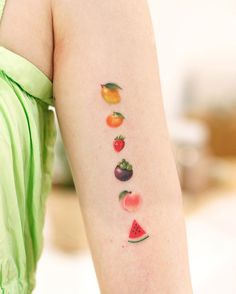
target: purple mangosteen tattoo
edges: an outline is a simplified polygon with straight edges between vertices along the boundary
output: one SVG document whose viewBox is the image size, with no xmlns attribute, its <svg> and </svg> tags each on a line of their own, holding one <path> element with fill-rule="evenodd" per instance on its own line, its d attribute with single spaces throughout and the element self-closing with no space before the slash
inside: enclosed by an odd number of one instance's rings
<svg viewBox="0 0 236 294">
<path fill-rule="evenodd" d="M 133 168 L 131 164 L 129 164 L 129 162 L 124 159 L 123 158 L 117 165 L 114 171 L 115 176 L 118 180 L 123 181 L 128 181 L 133 175 Z"/>
</svg>

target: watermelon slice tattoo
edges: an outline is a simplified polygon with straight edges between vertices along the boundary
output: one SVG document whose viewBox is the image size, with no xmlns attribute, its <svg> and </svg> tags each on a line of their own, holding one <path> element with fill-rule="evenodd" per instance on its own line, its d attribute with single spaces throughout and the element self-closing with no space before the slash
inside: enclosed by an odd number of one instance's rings
<svg viewBox="0 0 236 294">
<path fill-rule="evenodd" d="M 138 223 L 136 220 L 133 220 L 132 227 L 131 226 L 128 242 L 133 243 L 137 243 L 143 241 L 149 237 L 149 236 L 145 231 Z"/>
</svg>

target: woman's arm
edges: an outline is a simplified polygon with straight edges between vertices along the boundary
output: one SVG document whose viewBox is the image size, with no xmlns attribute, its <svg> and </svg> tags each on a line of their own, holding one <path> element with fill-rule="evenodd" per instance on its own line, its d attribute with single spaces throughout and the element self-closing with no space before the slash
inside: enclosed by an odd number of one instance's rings
<svg viewBox="0 0 236 294">
<path fill-rule="evenodd" d="M 102 293 L 112 294 L 139 293 L 192 294 L 189 274 L 181 193 L 166 126 L 162 103 L 154 37 L 146 1 L 106 0 L 101 1 L 83 0 L 56 0 L 53 5 L 55 43 L 54 66 L 54 93 L 56 100 L 56 110 L 74 180 L 79 197 L 96 270 Z M 120 135 L 125 136 L 125 144 L 120 140 L 113 146 L 114 139 Z M 122 113 L 124 119 L 117 113 L 107 121 L 107 117 L 114 112 Z M 122 123 L 118 128 L 112 125 Z M 123 160 L 129 163 L 118 164 Z M 136 244 L 131 241 L 141 241 Z"/>
</svg>

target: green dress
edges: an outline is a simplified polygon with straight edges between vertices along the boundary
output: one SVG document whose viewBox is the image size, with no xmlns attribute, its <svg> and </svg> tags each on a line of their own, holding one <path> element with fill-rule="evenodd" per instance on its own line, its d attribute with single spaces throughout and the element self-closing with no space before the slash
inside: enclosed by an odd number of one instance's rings
<svg viewBox="0 0 236 294">
<path fill-rule="evenodd" d="M 54 154 L 54 145 L 56 138 L 56 131 L 52 83 L 43 72 L 28 60 L 4 47 L 0 46 L 0 294 L 31 294 L 36 284 L 35 276 L 37 264 L 42 252 L 43 242 L 43 229 L 45 217 L 45 203 L 51 184 Z M 5 0 L 0 0 L 0 20 L 4 9 Z"/>
</svg>

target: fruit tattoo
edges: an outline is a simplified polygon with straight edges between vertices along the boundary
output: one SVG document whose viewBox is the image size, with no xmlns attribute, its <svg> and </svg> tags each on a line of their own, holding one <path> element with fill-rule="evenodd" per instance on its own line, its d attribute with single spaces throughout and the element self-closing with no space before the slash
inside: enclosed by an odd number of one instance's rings
<svg viewBox="0 0 236 294">
<path fill-rule="evenodd" d="M 142 197 L 138 193 L 130 191 L 124 190 L 119 194 L 119 201 L 121 205 L 124 210 L 129 212 L 133 212 L 137 211 L 140 207 L 142 203 Z M 121 99 L 120 92 L 122 89 L 119 85 L 115 83 L 110 82 L 105 84 L 101 84 L 101 95 L 105 102 L 109 104 L 116 104 L 120 103 Z M 114 174 L 117 179 L 123 182 L 129 180 L 133 175 L 133 167 L 129 162 L 124 159 L 122 159 L 117 165 L 114 170 Z M 133 243 L 138 243 L 150 237 L 146 232 L 138 223 L 134 218 L 129 235 L 128 242 Z M 107 125 L 112 128 L 116 128 L 122 125 L 125 118 L 123 114 L 119 112 L 113 112 L 107 116 L 106 121 Z M 115 151 L 119 153 L 124 149 L 125 145 L 125 137 L 121 135 L 115 137 L 113 141 L 113 147 Z"/>
<path fill-rule="evenodd" d="M 113 144 L 114 149 L 116 152 L 120 152 L 125 146 L 125 137 L 121 135 L 118 136 L 114 139 Z"/>
<path fill-rule="evenodd" d="M 123 122 L 123 121 L 125 118 L 122 113 L 116 112 L 114 112 L 108 116 L 106 120 L 108 126 L 112 127 L 113 128 L 119 127 Z"/>
<path fill-rule="evenodd" d="M 132 193 L 131 191 L 125 191 L 127 190 L 123 191 L 119 194 L 119 200 L 121 204 L 123 209 L 129 212 L 134 212 L 138 210 L 141 204 L 142 200 L 140 195 L 136 193 Z"/>
<path fill-rule="evenodd" d="M 105 84 L 101 84 L 101 93 L 103 98 L 107 103 L 112 104 L 116 104 L 120 102 L 121 100 L 121 99 L 120 95 L 119 90 L 123 89 L 120 86 L 114 83 L 107 83 Z"/>
<path fill-rule="evenodd" d="M 138 223 L 136 220 L 133 220 L 132 226 L 130 230 L 130 232 L 128 242 L 133 243 L 137 243 L 142 241 L 148 238 L 149 236 L 145 231 Z"/>
<path fill-rule="evenodd" d="M 115 176 L 118 180 L 122 181 L 126 181 L 130 179 L 133 175 L 133 169 L 131 164 L 124 159 L 123 158 L 121 162 L 119 162 L 114 171 Z"/>
</svg>

